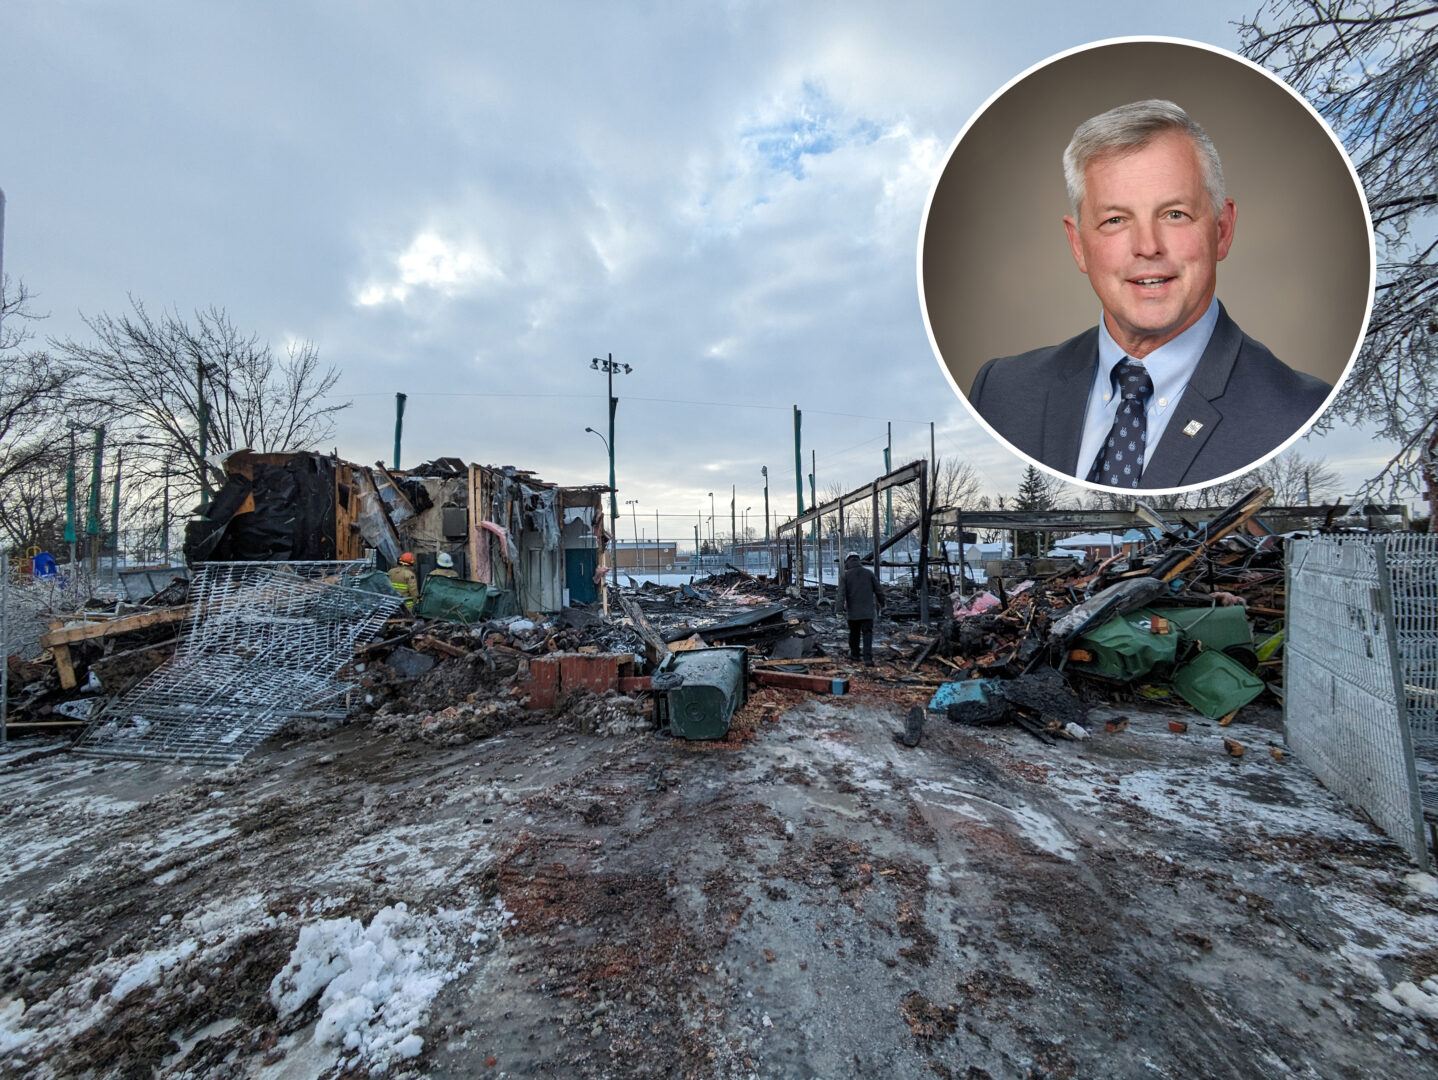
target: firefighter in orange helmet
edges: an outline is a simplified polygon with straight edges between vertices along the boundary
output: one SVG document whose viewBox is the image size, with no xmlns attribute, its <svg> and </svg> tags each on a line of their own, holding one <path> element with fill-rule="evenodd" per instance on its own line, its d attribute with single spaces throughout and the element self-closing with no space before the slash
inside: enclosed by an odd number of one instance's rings
<svg viewBox="0 0 1438 1080">
<path fill-rule="evenodd" d="M 412 552 L 405 552 L 400 555 L 399 563 L 388 571 L 390 582 L 395 591 L 404 599 L 406 609 L 412 610 L 419 593 L 418 582 L 414 569 L 414 556 Z"/>
</svg>

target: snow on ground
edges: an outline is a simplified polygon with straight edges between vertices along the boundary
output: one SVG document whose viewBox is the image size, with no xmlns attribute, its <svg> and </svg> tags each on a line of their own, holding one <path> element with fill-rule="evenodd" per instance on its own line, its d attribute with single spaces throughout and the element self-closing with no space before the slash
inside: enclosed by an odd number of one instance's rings
<svg viewBox="0 0 1438 1080">
<path fill-rule="evenodd" d="M 410 1059 L 420 1054 L 425 1041 L 415 1031 L 426 1019 L 431 1001 L 442 987 L 468 969 L 466 963 L 455 964 L 453 938 L 461 935 L 476 943 L 497 932 L 505 915 L 499 902 L 481 919 L 471 910 L 441 911 L 427 919 L 410 913 L 404 902 L 379 910 L 367 927 L 354 918 L 325 919 L 303 926 L 287 963 L 270 984 L 270 998 L 281 1020 L 290 1017 L 318 995 L 319 1016 L 311 1040 L 320 1047 L 334 1047 L 340 1066 L 383 1073 L 394 1059 Z"/>
<path fill-rule="evenodd" d="M 13 852 L 0 893 L 0 1072 L 43 1079 L 74 1074 L 281 1080 L 348 1075 L 575 1075 L 832 1076 L 876 1074 L 903 1080 L 950 1074 L 1186 1078 L 1196 1054 L 1221 1061 L 1223 1077 L 1438 1077 L 1429 1049 L 1438 1037 L 1438 878 L 1419 873 L 1289 756 L 1270 756 L 1277 730 L 1243 722 L 1169 735 L 1165 716 L 1135 714 L 1127 730 L 1110 735 L 1096 716 L 1090 741 L 1044 746 L 1016 727 L 976 732 L 933 717 L 918 749 L 894 743 L 905 709 L 862 689 L 850 698 L 810 697 L 761 723 L 751 742 L 719 748 L 645 736 L 595 740 L 548 721 L 465 746 L 440 748 L 358 726 L 264 746 L 241 766 L 220 770 L 0 754 L 0 809 Z M 1223 754 L 1222 735 L 1249 746 L 1242 760 Z"/>
</svg>

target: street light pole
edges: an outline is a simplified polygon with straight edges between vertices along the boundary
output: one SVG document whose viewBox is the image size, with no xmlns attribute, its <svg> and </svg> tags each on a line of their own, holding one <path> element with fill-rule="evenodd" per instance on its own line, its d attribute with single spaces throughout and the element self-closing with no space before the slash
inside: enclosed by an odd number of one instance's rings
<svg viewBox="0 0 1438 1080">
<path fill-rule="evenodd" d="M 592 358 L 591 369 L 605 371 L 608 376 L 608 409 L 609 437 L 606 443 L 609 453 L 610 475 L 609 479 L 611 512 L 611 525 L 617 524 L 617 512 L 615 466 L 615 416 L 618 402 L 613 393 L 613 377 L 616 370 L 621 370 L 625 374 L 631 373 L 633 369 L 626 363 L 615 364 L 610 352 L 606 359 Z M 617 562 L 617 547 L 616 545 L 612 580 L 617 591 L 618 585 Z"/>
<path fill-rule="evenodd" d="M 770 542 L 769 521 L 769 492 L 768 471 L 767 466 L 761 466 L 761 472 L 764 477 L 765 517 L 765 541 L 766 545 Z"/>
<path fill-rule="evenodd" d="M 614 461 L 610 443 L 605 439 L 604 435 L 591 427 L 587 426 L 584 430 L 599 437 L 606 448 L 606 454 L 610 463 L 610 477 L 611 522 L 608 531 L 610 538 L 611 563 L 614 574 L 615 587 L 617 588 L 617 544 L 615 535 L 616 525 L 616 511 L 613 485 L 614 467 Z"/>
</svg>

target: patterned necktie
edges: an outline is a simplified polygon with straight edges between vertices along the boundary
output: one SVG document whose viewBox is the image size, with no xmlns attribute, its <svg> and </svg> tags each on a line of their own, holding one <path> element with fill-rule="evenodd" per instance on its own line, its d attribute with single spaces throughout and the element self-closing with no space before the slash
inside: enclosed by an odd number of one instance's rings
<svg viewBox="0 0 1438 1080">
<path fill-rule="evenodd" d="M 1138 488 L 1144 464 L 1146 429 L 1146 404 L 1153 391 L 1152 381 L 1142 363 L 1125 358 L 1114 369 L 1122 399 L 1112 427 L 1086 480 L 1116 487 Z"/>
</svg>

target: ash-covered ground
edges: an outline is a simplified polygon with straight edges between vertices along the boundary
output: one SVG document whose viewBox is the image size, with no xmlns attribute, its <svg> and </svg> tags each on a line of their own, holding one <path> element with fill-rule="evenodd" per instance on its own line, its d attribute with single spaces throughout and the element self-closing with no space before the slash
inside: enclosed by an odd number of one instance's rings
<svg viewBox="0 0 1438 1080">
<path fill-rule="evenodd" d="M 1438 1077 L 1438 883 L 1323 789 L 1290 754 L 1271 718 L 1222 728 L 1186 713 L 1188 733 L 1172 734 L 1162 710 L 1091 713 L 1091 740 L 1046 747 L 1018 728 L 971 730 L 932 718 L 917 749 L 894 741 L 920 691 L 858 678 L 847 698 L 758 689 L 724 744 L 682 743 L 647 731 L 642 706 L 622 698 L 578 700 L 554 718 L 491 704 L 291 734 L 227 769 L 79 759 L 60 744 L 12 743 L 0 758 L 0 1072 L 23 1077 L 672 1077 L 1101 1078 Z M 1241 759 L 1225 754 L 1224 737 L 1245 745 Z"/>
</svg>

